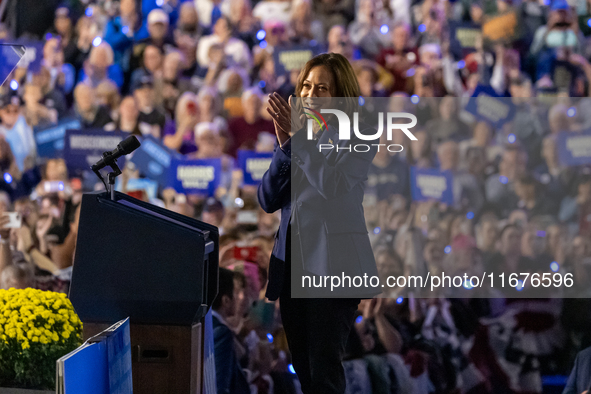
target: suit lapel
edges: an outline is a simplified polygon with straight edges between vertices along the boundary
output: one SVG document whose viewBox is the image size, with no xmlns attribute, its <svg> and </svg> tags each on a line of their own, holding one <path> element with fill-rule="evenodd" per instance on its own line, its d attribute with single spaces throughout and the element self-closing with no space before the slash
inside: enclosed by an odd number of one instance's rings
<svg viewBox="0 0 591 394">
<path fill-rule="evenodd" d="M 324 131 L 317 142 L 317 148 L 318 150 L 321 144 L 325 144 L 332 145 L 334 148 L 338 143 L 338 134 L 335 128 L 329 124 L 328 129 L 324 130 Z M 328 161 L 336 152 L 336 148 L 330 149 L 324 149 L 321 151 L 327 160 Z"/>
<path fill-rule="evenodd" d="M 323 131 L 320 137 L 316 142 L 316 149 L 320 149 L 320 144 L 329 144 L 335 147 L 339 143 L 338 137 L 338 133 L 336 129 L 331 125 L 329 125 L 327 130 Z M 297 166 L 293 166 L 292 175 L 292 190 L 301 190 L 301 185 L 305 178 L 305 175 L 301 169 Z M 330 164 L 336 155 L 337 155 L 336 148 L 330 149 L 323 149 L 321 152 L 325 157 Z"/>
</svg>

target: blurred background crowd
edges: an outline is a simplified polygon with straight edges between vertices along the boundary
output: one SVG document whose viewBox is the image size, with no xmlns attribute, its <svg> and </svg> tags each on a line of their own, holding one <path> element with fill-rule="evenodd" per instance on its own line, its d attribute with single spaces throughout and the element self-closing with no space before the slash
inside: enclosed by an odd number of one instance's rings
<svg viewBox="0 0 591 394">
<path fill-rule="evenodd" d="M 580 292 L 586 291 L 591 265 L 591 166 L 568 166 L 558 159 L 557 134 L 583 130 L 591 126 L 591 47 L 591 2 L 584 0 L 193 0 L 43 0 L 5 0 L 0 3 L 2 40 L 42 41 L 41 66 L 33 71 L 24 59 L 0 89 L 0 212 L 20 212 L 22 227 L 0 229 L 0 286 L 68 291 L 75 248 L 81 193 L 103 187 L 93 175 L 69 171 L 68 163 L 58 158 L 47 159 L 38 154 L 35 134 L 66 119 L 77 119 L 83 128 L 100 128 L 151 137 L 188 158 L 222 158 L 223 175 L 213 196 L 185 195 L 160 185 L 157 194 L 134 190 L 134 196 L 220 227 L 220 294 L 214 305 L 216 323 L 230 329 L 217 331 L 216 356 L 219 393 L 297 393 L 299 389 L 275 303 L 264 300 L 267 270 L 280 213 L 267 214 L 257 205 L 256 186 L 243 184 L 243 172 L 234 167 L 238 148 L 271 153 L 275 143 L 274 126 L 265 109 L 269 94 L 292 95 L 299 69 L 279 70 L 274 53 L 300 47 L 344 54 L 352 63 L 364 97 L 392 98 L 394 105 L 422 115 L 414 131 L 417 141 L 394 135 L 405 149 L 397 154 L 383 150 L 375 157 L 367 183 L 365 211 L 380 276 L 423 272 L 439 273 L 448 261 L 496 272 L 536 271 L 573 273 Z M 518 393 L 561 392 L 578 352 L 591 344 L 591 306 L 587 299 L 561 298 L 512 299 L 501 294 L 494 298 L 417 298 L 392 292 L 385 298 L 362 301 L 348 346 L 345 364 L 349 393 Z M 447 169 L 453 173 L 454 204 L 412 200 L 410 167 Z M 515 104 L 516 114 L 500 128 L 466 115 L 462 107 L 480 85 Z M 120 189 L 143 175 L 130 164 L 124 168 Z"/>
</svg>

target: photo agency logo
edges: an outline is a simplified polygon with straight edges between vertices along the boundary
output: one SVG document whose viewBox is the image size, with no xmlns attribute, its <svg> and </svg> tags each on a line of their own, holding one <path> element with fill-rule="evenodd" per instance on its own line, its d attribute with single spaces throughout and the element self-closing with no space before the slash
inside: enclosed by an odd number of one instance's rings
<svg viewBox="0 0 591 394">
<path fill-rule="evenodd" d="M 373 141 L 380 140 L 384 131 L 384 119 L 386 119 L 386 137 L 387 141 L 392 141 L 394 130 L 400 130 L 409 138 L 414 141 L 418 140 L 409 129 L 417 125 L 417 119 L 415 115 L 405 112 L 378 112 L 378 124 L 377 131 L 372 134 L 362 134 L 359 128 L 359 112 L 353 112 L 353 129 L 351 126 L 351 122 L 348 115 L 343 111 L 335 109 L 328 109 L 322 108 L 319 112 L 309 107 L 304 107 L 307 118 L 307 139 L 310 140 L 314 139 L 314 122 L 316 122 L 320 128 L 328 129 L 327 123 L 322 114 L 332 114 L 337 117 L 339 128 L 338 137 L 338 141 L 351 140 L 351 129 L 359 140 L 366 141 Z M 399 144 L 373 143 L 358 143 L 341 146 L 329 139 L 329 143 L 322 143 L 318 145 L 319 151 L 335 149 L 339 151 L 343 150 L 351 152 L 368 152 L 373 145 L 379 150 L 384 148 L 393 153 L 403 151 L 403 146 Z M 402 119 L 407 119 L 411 122 L 401 123 L 397 123 Z"/>
</svg>

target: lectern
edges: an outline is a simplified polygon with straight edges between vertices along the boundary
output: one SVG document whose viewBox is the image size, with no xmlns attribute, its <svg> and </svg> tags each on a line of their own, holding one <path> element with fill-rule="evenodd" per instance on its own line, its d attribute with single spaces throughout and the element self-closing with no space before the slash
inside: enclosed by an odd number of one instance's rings
<svg viewBox="0 0 591 394">
<path fill-rule="evenodd" d="M 217 294 L 218 276 L 218 246 L 219 233 L 216 227 L 116 192 L 112 201 L 110 193 L 96 192 L 83 194 L 70 293 L 70 299 L 84 326 L 84 337 L 88 338 L 116 322 L 129 316 L 132 352 L 132 371 L 134 394 L 165 393 L 170 394 L 201 393 L 203 384 L 203 319 Z"/>
</svg>

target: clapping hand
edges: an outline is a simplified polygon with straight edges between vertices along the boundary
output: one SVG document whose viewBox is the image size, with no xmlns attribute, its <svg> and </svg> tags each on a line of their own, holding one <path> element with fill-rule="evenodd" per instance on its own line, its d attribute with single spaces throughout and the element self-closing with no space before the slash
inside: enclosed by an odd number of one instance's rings
<svg viewBox="0 0 591 394">
<path fill-rule="evenodd" d="M 278 139 L 281 146 L 298 130 L 302 129 L 305 123 L 304 121 L 305 117 L 304 113 L 301 110 L 301 105 L 295 104 L 301 115 L 293 118 L 293 126 L 291 113 L 292 107 L 292 96 L 289 97 L 289 103 L 278 94 L 275 92 L 269 95 L 269 106 L 267 107 L 267 111 L 271 116 L 275 125 L 275 131 Z M 292 125 L 295 132 L 292 132 Z"/>
<path fill-rule="evenodd" d="M 364 320 L 372 319 L 379 315 L 383 314 L 384 299 L 380 297 L 370 299 L 364 306 L 363 315 Z"/>
<path fill-rule="evenodd" d="M 53 223 L 53 217 L 50 215 L 48 215 L 44 218 L 40 218 L 37 222 L 35 231 L 40 245 L 40 249 L 42 253 L 46 253 L 48 249 L 48 246 L 45 239 L 45 236 L 51 227 Z"/>
<path fill-rule="evenodd" d="M 31 231 L 26 225 L 21 227 L 13 230 L 16 238 L 16 249 L 23 253 L 28 253 L 33 245 L 32 234 L 31 236 Z"/>
</svg>

